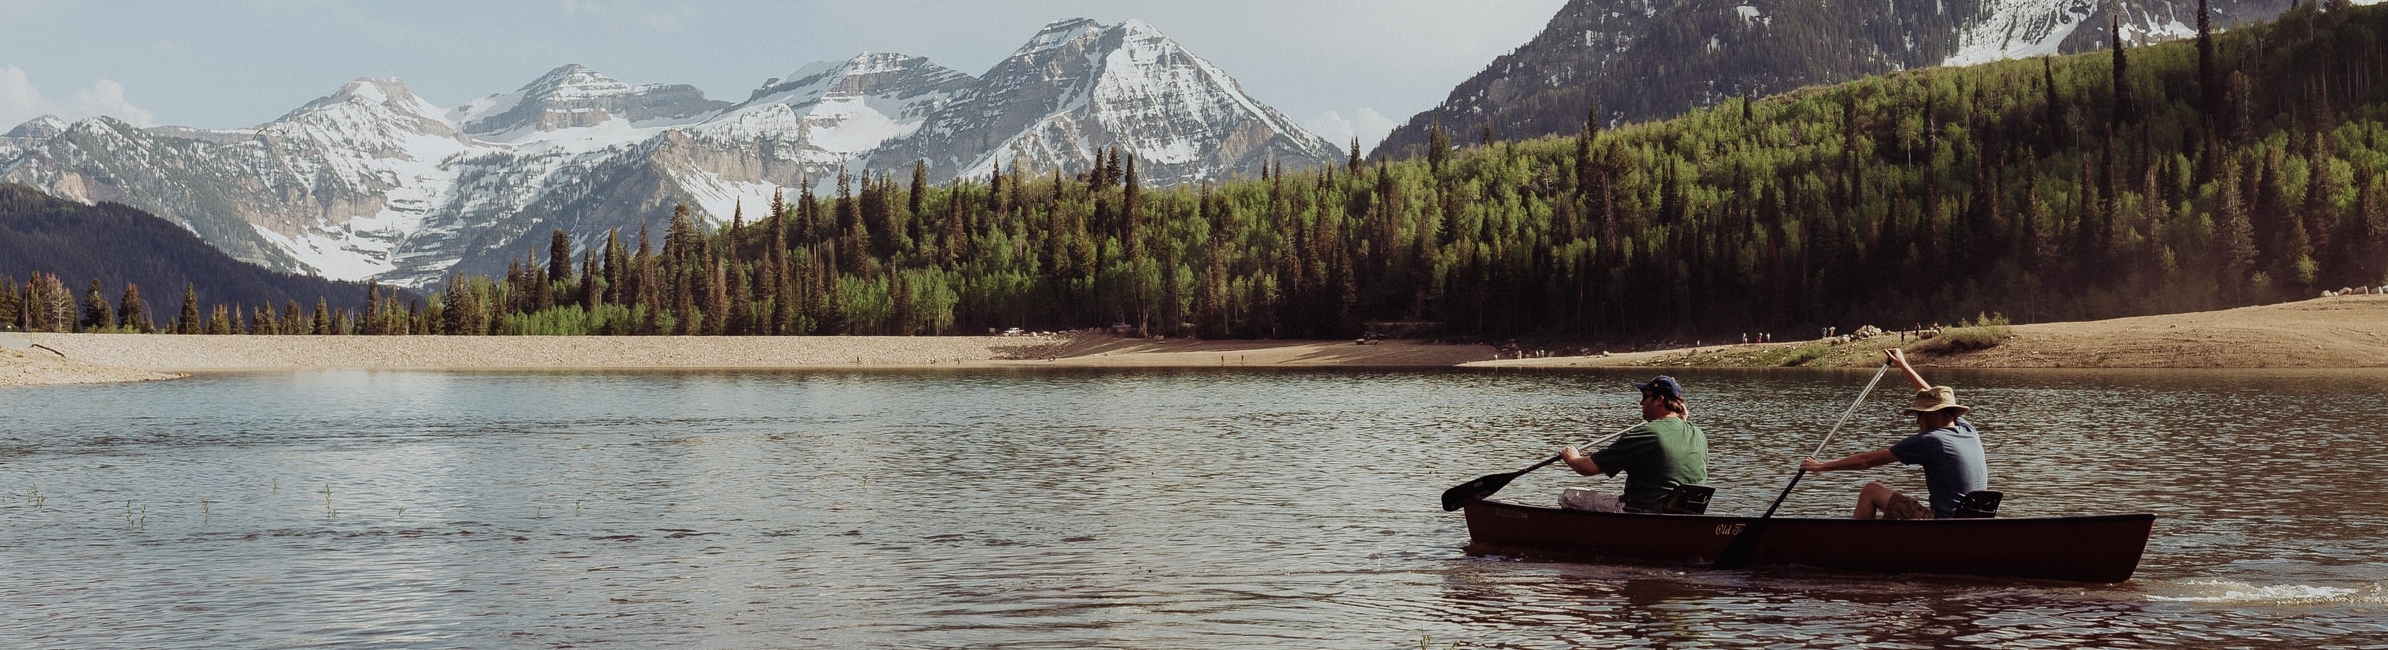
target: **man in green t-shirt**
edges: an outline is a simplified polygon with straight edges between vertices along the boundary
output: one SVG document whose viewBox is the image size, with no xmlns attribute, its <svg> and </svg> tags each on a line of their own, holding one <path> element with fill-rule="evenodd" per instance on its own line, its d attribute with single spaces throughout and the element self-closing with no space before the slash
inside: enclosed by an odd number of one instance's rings
<svg viewBox="0 0 2388 650">
<path fill-rule="evenodd" d="M 1634 383 L 1641 393 L 1642 424 L 1624 432 L 1609 447 L 1585 456 L 1572 446 L 1559 451 L 1561 459 L 1581 476 L 1604 475 L 1613 476 L 1621 471 L 1628 475 L 1622 496 L 1603 495 L 1586 488 L 1571 488 L 1560 497 L 1563 508 L 1609 512 L 1657 512 L 1676 486 L 1704 484 L 1706 477 L 1707 445 L 1703 433 L 1689 422 L 1682 387 L 1674 378 L 1662 375 L 1647 383 Z"/>
</svg>

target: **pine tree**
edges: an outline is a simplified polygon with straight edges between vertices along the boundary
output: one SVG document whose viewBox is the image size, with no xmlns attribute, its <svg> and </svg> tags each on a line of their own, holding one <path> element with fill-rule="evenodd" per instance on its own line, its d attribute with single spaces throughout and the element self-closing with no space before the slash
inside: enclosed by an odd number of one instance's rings
<svg viewBox="0 0 2388 650">
<path fill-rule="evenodd" d="M 929 227 L 924 223 L 928 220 L 927 207 L 927 198 L 928 184 L 924 160 L 916 160 L 911 176 L 905 214 L 901 215 L 899 220 L 909 225 L 903 234 L 916 246 L 926 246 L 928 234 L 922 230 Z"/>
<path fill-rule="evenodd" d="M 312 316 L 312 325 L 309 333 L 315 335 L 329 335 L 335 333 L 327 300 L 320 295 Z"/>
<path fill-rule="evenodd" d="M 80 328 L 84 331 L 97 331 L 113 327 L 116 321 L 114 310 L 105 298 L 101 281 L 95 278 L 91 282 L 90 287 L 84 302 L 84 313 Z"/>
<path fill-rule="evenodd" d="M 364 307 L 364 314 L 362 320 L 361 333 L 368 335 L 378 335 L 386 333 L 381 312 L 381 304 L 382 298 L 378 281 L 369 281 L 367 297 Z"/>
<path fill-rule="evenodd" d="M 2209 130 L 2216 128 L 2223 114 L 2225 89 L 2216 61 L 2216 54 L 2210 24 L 2211 11 L 2208 6 L 2208 0 L 2199 0 L 2197 11 L 2196 36 L 2196 46 L 2198 53 L 2198 76 L 2200 92 L 2200 109 L 2206 120 L 2205 127 Z"/>
<path fill-rule="evenodd" d="M 1359 138 L 1355 136 L 1351 139 L 1349 149 L 1349 157 L 1347 163 L 1347 171 L 1356 174 L 1362 169 L 1363 163 Z"/>
<path fill-rule="evenodd" d="M 186 293 L 184 297 L 176 327 L 176 332 L 180 334 L 200 334 L 204 325 L 200 320 L 199 305 L 195 290 L 195 284 L 186 283 Z"/>
<path fill-rule="evenodd" d="M 19 331 L 37 331 L 34 314 L 37 310 L 34 305 L 38 295 L 35 291 L 33 279 L 38 279 L 38 272 L 23 285 L 21 290 L 13 283 L 7 288 L 7 292 L 16 296 L 15 304 L 17 308 L 11 321 Z"/>
<path fill-rule="evenodd" d="M 2128 75 L 2126 49 L 2119 30 L 2119 18 L 2109 16 L 2109 36 L 2112 53 L 2111 73 L 2112 77 L 2111 85 L 2114 95 L 2114 110 L 2110 126 L 2113 131 L 2121 131 L 2123 127 L 2136 121 L 2136 113 L 2133 97 L 2133 85 Z"/>
<path fill-rule="evenodd" d="M 305 317 L 298 303 L 293 298 L 285 301 L 277 323 L 277 329 L 280 333 L 289 335 L 304 334 L 307 330 Z"/>
<path fill-rule="evenodd" d="M 229 335 L 234 333 L 234 326 L 232 317 L 226 305 L 219 303 L 212 307 L 205 329 L 207 334 L 216 335 Z"/>
<path fill-rule="evenodd" d="M 573 259 L 571 238 L 563 229 L 557 228 L 552 231 L 547 270 L 547 275 L 550 280 L 558 281 L 572 278 L 572 266 Z"/>
<path fill-rule="evenodd" d="M 137 333 L 153 333 L 156 328 L 140 295 L 138 286 L 128 282 L 120 301 L 120 325 L 129 331 Z"/>
<path fill-rule="evenodd" d="M 2043 63 L 2044 119 L 2045 141 L 2055 149 L 2063 149 L 2068 146 L 2069 136 L 2065 106 L 2062 100 L 2053 71 L 2054 56 L 2040 57 Z"/>
<path fill-rule="evenodd" d="M 585 312 L 594 312 L 604 301 L 605 289 L 600 275 L 602 271 L 597 258 L 597 251 L 585 250 L 582 257 L 581 272 L 578 281 L 579 292 L 577 302 Z"/>
<path fill-rule="evenodd" d="M 1142 186 L 1136 166 L 1136 160 L 1132 155 L 1127 157 L 1122 179 L 1122 237 L 1128 248 L 1127 256 L 1132 261 L 1145 258 L 1145 219 L 1143 211 Z"/>
<path fill-rule="evenodd" d="M 668 224 L 660 265 L 663 273 L 667 278 L 662 297 L 664 303 L 676 307 L 693 300 L 693 266 L 699 236 L 691 211 L 685 203 L 675 205 L 671 219 Z"/>
<path fill-rule="evenodd" d="M 602 274 L 605 279 L 607 288 L 605 303 L 631 305 L 631 300 L 634 295 L 628 291 L 630 287 L 628 265 L 630 259 L 626 246 L 621 240 L 618 228 L 608 230 L 607 240 L 602 263 Z"/>
<path fill-rule="evenodd" d="M 1451 145 L 1449 134 L 1444 129 L 1441 124 L 1438 115 L 1430 125 L 1429 136 L 1428 161 L 1430 172 L 1438 176 L 1442 174 Z"/>
<path fill-rule="evenodd" d="M 22 327 L 22 319 L 20 311 L 22 285 L 16 283 L 12 276 L 5 274 L 0 274 L 0 319 L 5 319 L 5 326 L 0 329 L 8 327 Z"/>
</svg>

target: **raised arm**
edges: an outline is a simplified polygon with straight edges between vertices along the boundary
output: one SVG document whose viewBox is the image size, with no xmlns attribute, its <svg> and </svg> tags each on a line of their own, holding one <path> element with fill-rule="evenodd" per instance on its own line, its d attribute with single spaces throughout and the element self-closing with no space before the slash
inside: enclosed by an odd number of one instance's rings
<svg viewBox="0 0 2388 650">
<path fill-rule="evenodd" d="M 1906 360 L 1902 350 L 1896 347 L 1886 348 L 1886 360 L 1897 365 L 1905 374 L 1917 391 L 1922 391 L 1932 387 Z"/>
</svg>

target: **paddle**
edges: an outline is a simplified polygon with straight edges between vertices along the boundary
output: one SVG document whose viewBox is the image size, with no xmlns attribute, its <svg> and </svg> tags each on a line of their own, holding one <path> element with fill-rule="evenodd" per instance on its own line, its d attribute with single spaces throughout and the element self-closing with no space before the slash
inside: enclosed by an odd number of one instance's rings
<svg viewBox="0 0 2388 650">
<path fill-rule="evenodd" d="M 1488 475 L 1475 479 L 1446 490 L 1441 497 L 1442 508 L 1446 511 L 1453 511 L 1462 508 L 1467 504 L 1490 496 L 1518 477 L 1559 460 L 1563 457 L 1555 455 L 1534 465 L 1518 471 Z M 1581 446 L 1586 447 L 1595 446 L 1618 437 L 1631 430 L 1630 427 Z"/>
<path fill-rule="evenodd" d="M 1751 560 L 1765 524 L 1776 511 L 1807 471 L 1803 466 L 1760 518 L 1744 527 L 1730 543 L 1713 565 L 1713 569 L 1736 569 L 1746 567 Z M 1826 446 L 1864 401 L 1892 364 L 1886 361 L 1877 372 L 1815 450 L 1807 456 L 1812 458 Z"/>
</svg>

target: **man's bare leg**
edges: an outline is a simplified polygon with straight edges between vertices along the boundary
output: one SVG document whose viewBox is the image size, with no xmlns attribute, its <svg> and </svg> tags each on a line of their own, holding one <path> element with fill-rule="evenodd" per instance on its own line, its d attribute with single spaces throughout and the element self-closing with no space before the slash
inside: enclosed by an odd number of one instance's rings
<svg viewBox="0 0 2388 650">
<path fill-rule="evenodd" d="M 1878 519 L 1880 513 L 1885 510 L 1895 492 L 1890 488 L 1878 482 L 1869 482 L 1863 488 L 1852 515 L 1853 519 Z"/>
</svg>

